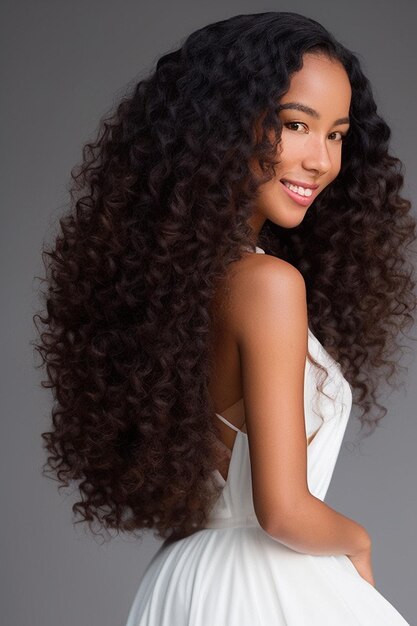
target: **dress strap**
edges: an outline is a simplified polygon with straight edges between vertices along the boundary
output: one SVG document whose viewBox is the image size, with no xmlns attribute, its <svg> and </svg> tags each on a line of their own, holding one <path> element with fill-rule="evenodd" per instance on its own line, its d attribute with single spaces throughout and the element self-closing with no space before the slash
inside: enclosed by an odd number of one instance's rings
<svg viewBox="0 0 417 626">
<path fill-rule="evenodd" d="M 243 432 L 241 430 L 226 420 L 222 415 L 215 413 L 216 416 L 227 425 L 234 430 L 238 432 Z"/>
<path fill-rule="evenodd" d="M 264 250 L 260 247 L 256 245 L 255 246 L 255 253 L 266 254 Z M 246 249 L 248 251 L 252 251 L 252 249 L 248 247 L 243 248 Z"/>
</svg>

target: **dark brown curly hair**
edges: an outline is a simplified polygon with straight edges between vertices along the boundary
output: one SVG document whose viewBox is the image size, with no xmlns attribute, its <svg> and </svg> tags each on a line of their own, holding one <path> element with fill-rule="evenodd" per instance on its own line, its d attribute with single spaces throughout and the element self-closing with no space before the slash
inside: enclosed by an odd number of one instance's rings
<svg viewBox="0 0 417 626">
<path fill-rule="evenodd" d="M 209 337 L 212 317 L 210 302 L 230 263 L 241 258 L 244 250 L 258 244 L 268 253 L 293 263 L 306 279 L 310 328 L 342 368 L 354 391 L 354 401 L 364 410 L 359 420 L 372 431 L 387 410 L 375 400 L 378 378 L 388 383 L 399 368 L 397 335 L 414 322 L 411 313 L 416 305 L 410 244 L 417 239 L 410 201 L 398 194 L 403 184 L 402 163 L 388 152 L 391 130 L 378 113 L 368 79 L 363 75 L 358 58 L 316 21 L 289 11 L 236 16 L 192 32 L 180 48 L 161 57 L 151 75 L 139 81 L 101 122 L 96 138 L 84 145 L 82 163 L 71 170 L 70 207 L 51 248 L 41 251 L 46 268 L 45 309 L 35 315 L 45 327 L 36 346 L 48 376 L 41 386 L 53 389 L 52 430 L 41 434 L 49 456 L 42 471 L 57 477 L 61 487 L 76 484 L 82 499 L 71 508 L 88 526 L 136 533 L 151 527 L 158 538 L 181 538 L 203 528 L 218 493 L 211 478 L 217 462 L 213 442 L 218 433 L 208 387 L 211 358 Z M 255 206 L 260 185 L 274 176 L 282 125 L 278 114 L 280 97 L 288 90 L 292 74 L 301 69 L 305 52 L 320 52 L 343 63 L 351 84 L 350 129 L 343 148 L 342 168 L 337 178 L 315 199 L 300 226 L 288 230 L 266 220 L 256 241 L 247 221 Z M 254 134 L 255 123 L 262 117 L 263 134 L 258 141 Z M 263 176 L 256 178 L 249 164 L 256 158 Z"/>
</svg>

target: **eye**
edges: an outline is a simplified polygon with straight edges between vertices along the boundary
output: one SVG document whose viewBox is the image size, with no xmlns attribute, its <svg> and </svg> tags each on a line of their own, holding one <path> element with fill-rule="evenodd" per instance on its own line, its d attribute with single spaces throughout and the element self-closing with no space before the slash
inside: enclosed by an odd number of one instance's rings
<svg viewBox="0 0 417 626">
<path fill-rule="evenodd" d="M 299 122 L 287 122 L 289 123 L 284 123 L 285 128 L 286 127 L 295 126 L 303 126 L 305 125 Z M 293 128 L 290 130 L 294 130 Z"/>
<path fill-rule="evenodd" d="M 340 139 L 336 140 L 342 142 L 346 137 L 347 133 L 343 133 L 340 131 L 336 131 L 330 134 L 333 135 L 338 134 L 340 135 Z"/>
<path fill-rule="evenodd" d="M 283 124 L 286 127 L 290 128 L 290 130 L 295 130 L 297 133 L 297 129 L 292 127 L 296 126 L 301 127 L 305 127 L 305 124 L 300 122 L 288 122 Z M 335 131 L 329 135 L 330 137 L 333 135 L 337 135 L 337 133 L 340 137 L 341 138 L 335 140 L 341 142 L 346 138 L 347 134 L 348 133 L 343 133 L 340 131 Z"/>
</svg>

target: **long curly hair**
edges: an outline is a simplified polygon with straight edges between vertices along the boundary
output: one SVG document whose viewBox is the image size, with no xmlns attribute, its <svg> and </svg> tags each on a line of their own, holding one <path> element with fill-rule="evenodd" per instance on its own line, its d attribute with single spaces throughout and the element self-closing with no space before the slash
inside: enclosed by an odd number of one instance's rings
<svg viewBox="0 0 417 626">
<path fill-rule="evenodd" d="M 416 305 L 410 245 L 417 237 L 410 201 L 398 195 L 403 184 L 402 163 L 388 152 L 391 131 L 377 111 L 369 81 L 362 72 L 358 58 L 314 20 L 292 12 L 269 12 L 237 16 L 206 26 L 188 36 L 181 47 L 158 58 L 155 71 L 129 89 L 100 123 L 96 136 L 83 147 L 82 162 L 71 170 L 70 209 L 59 221 L 60 229 L 49 250 L 44 244 L 42 255 L 46 268 L 45 308 L 33 317 L 41 340 L 36 346 L 48 376 L 41 386 L 53 389 L 52 430 L 41 434 L 49 456 L 42 471 L 58 480 L 61 487 L 75 484 L 82 498 L 71 509 L 93 532 L 98 527 L 137 534 L 149 527 L 159 539 L 178 539 L 203 529 L 221 487 L 213 485 L 212 472 L 218 466 L 213 442 L 219 433 L 208 388 L 211 365 L 210 335 L 213 297 L 230 264 L 256 245 L 296 266 L 305 278 L 310 328 L 341 367 L 353 390 L 353 400 L 364 411 L 358 419 L 372 431 L 387 410 L 375 400 L 378 380 L 390 383 L 399 369 L 397 335 L 414 322 L 411 313 Z M 288 230 L 266 220 L 256 241 L 247 221 L 253 211 L 261 184 L 274 177 L 282 128 L 278 104 L 308 52 L 325 54 L 343 64 L 351 83 L 350 131 L 344 144 L 341 170 L 337 178 L 315 199 L 300 226 Z M 255 175 L 249 163 L 256 158 L 262 175 Z M 262 118 L 262 134 L 258 138 L 253 128 Z M 39 330 L 35 317 L 46 327 Z"/>
</svg>

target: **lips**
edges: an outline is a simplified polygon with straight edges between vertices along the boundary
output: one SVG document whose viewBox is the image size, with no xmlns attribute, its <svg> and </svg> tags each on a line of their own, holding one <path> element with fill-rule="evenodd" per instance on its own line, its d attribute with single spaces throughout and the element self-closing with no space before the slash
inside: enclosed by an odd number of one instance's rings
<svg viewBox="0 0 417 626">
<path fill-rule="evenodd" d="M 280 183 L 281 182 L 287 182 L 294 185 L 295 186 L 300 186 L 304 188 L 308 188 L 314 190 L 318 188 L 319 186 L 318 184 L 304 183 L 306 182 L 292 180 L 290 179 L 281 179 Z"/>
<path fill-rule="evenodd" d="M 318 193 L 317 191 L 318 185 L 314 186 L 316 188 L 312 190 L 312 195 L 308 197 L 306 196 L 302 196 L 288 188 L 283 181 L 292 182 L 286 179 L 283 179 L 279 181 L 282 184 L 283 188 L 289 197 L 296 203 L 301 206 L 306 207 L 310 205 L 313 201 Z"/>
</svg>

